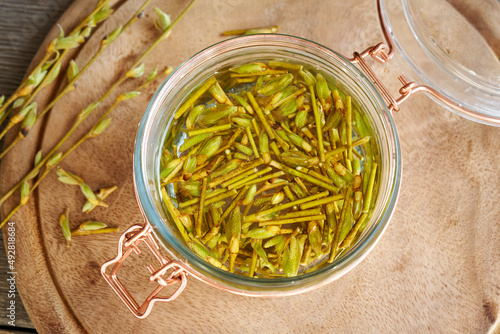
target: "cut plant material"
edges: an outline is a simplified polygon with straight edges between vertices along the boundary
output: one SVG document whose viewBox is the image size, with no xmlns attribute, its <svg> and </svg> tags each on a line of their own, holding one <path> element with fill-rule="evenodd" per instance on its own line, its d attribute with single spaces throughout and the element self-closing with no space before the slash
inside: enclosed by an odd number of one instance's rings
<svg viewBox="0 0 500 334">
<path fill-rule="evenodd" d="M 272 33 L 276 33 L 280 30 L 278 26 L 270 26 L 272 27 L 253 28 L 243 29 L 231 30 L 223 32 L 222 35 L 226 36 L 237 35 L 246 35 L 257 34 Z"/>
<path fill-rule="evenodd" d="M 217 75 L 203 79 L 174 111 L 174 127 L 167 132 L 161 152 L 159 178 L 165 209 L 172 218 L 186 245 L 197 255 L 220 269 L 252 277 L 290 277 L 310 272 L 336 260 L 357 242 L 369 222 L 378 192 L 378 174 L 379 153 L 367 120 L 359 110 L 354 99 L 340 90 L 337 82 L 323 73 L 306 65 L 275 60 L 258 60 L 217 71 Z"/>
<path fill-rule="evenodd" d="M 89 235 L 98 234 L 112 233 L 120 231 L 118 227 L 108 227 L 106 223 L 99 221 L 86 221 L 82 223 L 81 223 L 78 228 L 72 231 L 71 232 L 71 236 Z"/>
<path fill-rule="evenodd" d="M 60 216 L 59 221 L 61 227 L 62 233 L 67 243 L 67 247 L 69 247 L 71 240 L 71 234 L 69 224 L 69 209 L 68 207 L 65 211 L 65 213 Z"/>
<path fill-rule="evenodd" d="M 86 184 L 82 178 L 70 172 L 66 171 L 63 168 L 59 167 L 57 169 L 58 180 L 63 183 L 70 185 L 74 185 L 79 186 L 81 191 L 86 198 L 89 203 L 94 206 L 98 206 L 109 207 L 104 201 L 94 194 L 90 187 Z"/>
</svg>

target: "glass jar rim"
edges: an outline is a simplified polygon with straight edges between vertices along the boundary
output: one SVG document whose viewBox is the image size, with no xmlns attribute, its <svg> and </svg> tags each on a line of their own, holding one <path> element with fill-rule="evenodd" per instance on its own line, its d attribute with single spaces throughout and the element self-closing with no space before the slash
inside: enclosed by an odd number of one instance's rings
<svg viewBox="0 0 500 334">
<path fill-rule="evenodd" d="M 302 38 L 280 34 L 264 34 L 258 35 L 241 36 L 222 41 L 206 48 L 193 56 L 180 65 L 158 89 L 151 100 L 140 123 L 136 139 L 134 153 L 134 182 L 137 200 L 142 213 L 145 219 L 150 222 L 163 220 L 152 198 L 147 192 L 147 180 L 144 173 L 143 163 L 145 159 L 145 136 L 153 111 L 160 107 L 164 93 L 184 76 L 184 71 L 195 63 L 211 57 L 223 48 L 248 48 L 253 46 L 265 44 L 274 45 L 278 44 L 284 47 L 292 45 L 305 51 L 310 52 L 314 51 L 325 53 L 342 61 L 345 67 L 364 79 L 364 84 L 372 91 L 380 106 L 394 141 L 394 150 L 395 168 L 390 197 L 387 201 L 383 215 L 376 225 L 364 239 L 339 259 L 312 272 L 289 278 L 253 278 L 226 272 L 212 266 L 196 256 L 184 245 L 174 237 L 167 238 L 169 246 L 174 248 L 177 253 L 173 253 L 166 244 L 165 247 L 175 259 L 178 253 L 198 269 L 211 272 L 212 276 L 217 277 L 228 276 L 237 284 L 257 288 L 264 283 L 270 289 L 284 286 L 292 286 L 297 282 L 307 282 L 318 276 L 324 277 L 323 281 L 308 286 L 297 291 L 292 288 L 285 291 L 268 290 L 264 291 L 258 291 L 239 289 L 223 286 L 222 288 L 234 293 L 256 296 L 279 295 L 289 295 L 307 291 L 326 284 L 341 276 L 358 264 L 373 248 L 387 227 L 395 207 L 399 193 L 401 178 L 401 156 L 398 135 L 392 116 L 386 107 L 381 96 L 371 82 L 365 77 L 363 73 L 342 55 L 318 43 Z M 195 277 L 217 288 L 222 286 L 213 279 L 202 275 Z M 161 230 L 162 226 L 152 229 L 158 240 L 162 240 L 162 235 L 170 232 Z M 336 276 L 331 273 L 338 268 L 341 268 Z"/>
</svg>

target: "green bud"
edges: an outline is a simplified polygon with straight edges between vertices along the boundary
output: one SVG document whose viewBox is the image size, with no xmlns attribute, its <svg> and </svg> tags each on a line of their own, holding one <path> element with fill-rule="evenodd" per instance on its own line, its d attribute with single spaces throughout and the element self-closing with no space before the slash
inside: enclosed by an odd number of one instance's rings
<svg viewBox="0 0 500 334">
<path fill-rule="evenodd" d="M 71 60 L 69 66 L 68 65 L 67 75 L 68 81 L 71 82 L 79 73 L 79 69 L 77 63 L 73 60 Z"/>
<path fill-rule="evenodd" d="M 222 138 L 221 136 L 217 136 L 207 141 L 204 145 L 200 150 L 198 154 L 199 155 L 204 155 L 208 158 L 212 157 L 220 147 L 222 142 Z"/>
<path fill-rule="evenodd" d="M 223 104 L 232 105 L 232 103 L 225 93 L 221 86 L 220 86 L 219 82 L 215 82 L 208 90 L 209 92 L 214 98 L 217 102 Z"/>
<path fill-rule="evenodd" d="M 62 156 L 62 152 L 59 152 L 54 155 L 47 161 L 46 165 L 47 167 L 51 167 L 58 163 Z"/>
<path fill-rule="evenodd" d="M 271 197 L 269 196 L 265 197 L 260 197 L 255 199 L 253 205 L 256 206 L 261 206 L 267 204 L 269 204 L 271 200 Z"/>
<path fill-rule="evenodd" d="M 261 153 L 269 153 L 269 149 L 268 136 L 266 132 L 265 131 L 261 131 L 259 135 L 259 149 Z"/>
<path fill-rule="evenodd" d="M 212 133 L 208 133 L 206 134 L 200 134 L 189 138 L 185 140 L 181 146 L 179 148 L 179 152 L 182 152 L 202 142 L 213 135 Z"/>
<path fill-rule="evenodd" d="M 289 166 L 294 168 L 298 166 L 306 167 L 310 167 L 311 164 L 310 164 L 309 160 L 311 157 L 303 153 L 296 151 L 287 151 L 282 153 L 281 152 L 280 159 Z"/>
<path fill-rule="evenodd" d="M 301 70 L 300 72 L 299 70 L 299 75 L 302 77 L 305 82 L 307 86 L 312 86 L 314 85 L 316 81 L 312 73 L 306 70 Z"/>
<path fill-rule="evenodd" d="M 35 107 L 30 109 L 28 113 L 24 119 L 21 125 L 21 135 L 26 136 L 29 131 L 36 121 L 37 117 L 37 115 L 36 104 Z"/>
<path fill-rule="evenodd" d="M 165 13 L 160 9 L 159 8 L 155 8 L 154 10 L 158 16 L 158 20 L 157 18 L 154 23 L 157 29 L 158 29 L 163 32 L 167 30 L 171 25 L 171 20 L 169 15 Z"/>
<path fill-rule="evenodd" d="M 250 161 L 250 156 L 244 154 L 240 152 L 235 152 L 234 154 L 234 158 L 237 159 L 239 159 L 245 161 Z"/>
<path fill-rule="evenodd" d="M 87 199 L 91 204 L 98 205 L 100 204 L 100 202 L 94 193 L 88 185 L 84 183 L 80 183 L 80 188 L 82 192 Z"/>
<path fill-rule="evenodd" d="M 234 72 L 240 74 L 246 74 L 264 71 L 265 70 L 267 69 L 267 65 L 263 63 L 254 62 L 252 63 L 246 64 L 235 67 L 229 69 L 229 71 Z"/>
<path fill-rule="evenodd" d="M 257 188 L 256 184 L 254 184 L 250 186 L 242 202 L 243 205 L 248 205 L 253 202 L 254 197 L 257 190 Z"/>
<path fill-rule="evenodd" d="M 254 112 L 252 108 L 248 103 L 248 102 L 244 100 L 244 98 L 239 95 L 230 93 L 228 95 L 234 98 L 240 105 L 244 107 L 246 111 L 250 114 L 253 114 Z"/>
<path fill-rule="evenodd" d="M 296 92 L 299 89 L 295 86 L 289 86 L 279 93 L 281 93 L 278 97 L 278 93 L 274 96 L 276 96 L 276 101 L 272 101 L 273 104 L 278 102 L 286 98 Z"/>
<path fill-rule="evenodd" d="M 90 35 L 92 31 L 92 28 L 94 27 L 88 26 L 84 28 L 80 34 L 83 38 L 88 38 Z"/>
<path fill-rule="evenodd" d="M 334 105 L 336 110 L 342 110 L 344 109 L 344 105 L 341 97 L 338 90 L 334 89 L 336 90 L 333 90 L 332 94 L 334 101 Z"/>
<path fill-rule="evenodd" d="M 34 102 L 20 110 L 16 115 L 11 118 L 10 122 L 13 124 L 17 124 L 22 121 L 24 120 L 28 113 L 32 112 L 32 110 L 35 110 L 35 119 L 36 117 L 36 112 L 37 106 L 36 102 Z"/>
<path fill-rule="evenodd" d="M 155 79 L 157 75 L 158 71 L 158 70 L 157 66 L 148 76 L 144 84 L 145 85 L 149 83 Z"/>
<path fill-rule="evenodd" d="M 59 219 L 60 227 L 61 225 L 63 235 L 67 241 L 68 242 L 72 241 L 71 240 L 71 233 L 69 225 L 69 208 L 67 208 L 65 212 L 65 214 L 62 214 Z"/>
<path fill-rule="evenodd" d="M 192 231 L 193 227 L 193 222 L 190 216 L 188 215 L 183 215 L 179 216 L 179 219 L 182 224 L 188 231 Z"/>
<path fill-rule="evenodd" d="M 271 199 L 271 204 L 274 205 L 278 204 L 278 203 L 282 202 L 285 196 L 284 192 L 283 191 L 279 191 L 279 192 L 274 193 Z"/>
<path fill-rule="evenodd" d="M 241 234 L 241 218 L 240 207 L 236 206 L 234 210 L 231 212 L 230 217 L 226 224 L 226 236 L 227 240 L 230 240 L 233 236 L 239 239 Z"/>
<path fill-rule="evenodd" d="M 21 97 L 16 99 L 13 105 L 13 109 L 14 109 L 18 108 L 24 104 L 25 100 L 25 99 Z"/>
<path fill-rule="evenodd" d="M 40 162 L 42 159 L 42 150 L 39 150 L 35 156 L 34 162 L 34 166 L 37 166 Z"/>
<path fill-rule="evenodd" d="M 30 76 L 26 86 L 32 85 L 35 87 L 37 87 L 42 81 L 45 77 L 47 73 L 47 70 L 42 70 L 42 68 L 39 68 L 35 73 Z M 24 96 L 29 94 L 19 94 L 23 96 Z"/>
<path fill-rule="evenodd" d="M 183 166 L 183 173 L 186 174 L 192 174 L 196 168 L 197 163 L 196 162 L 196 157 L 194 156 L 189 156 L 186 160 Z"/>
<path fill-rule="evenodd" d="M 308 114 L 307 110 L 303 109 L 305 110 L 300 110 L 297 114 L 295 118 L 295 126 L 300 129 L 300 128 L 304 127 L 307 123 Z"/>
<path fill-rule="evenodd" d="M 49 85 L 56 79 L 60 72 L 61 67 L 61 63 L 57 63 L 54 68 L 51 69 L 45 79 L 45 81 L 43 85 L 43 87 L 45 87 Z"/>
<path fill-rule="evenodd" d="M 173 72 L 174 68 L 170 66 L 166 66 L 168 67 L 165 69 L 163 73 L 168 76 L 169 75 Z"/>
<path fill-rule="evenodd" d="M 297 135 L 292 133 L 287 133 L 287 134 L 289 138 L 292 143 L 300 148 L 304 149 L 305 151 L 309 152 L 312 150 L 312 146 L 304 140 L 304 139 Z"/>
<path fill-rule="evenodd" d="M 234 142 L 233 145 L 237 150 L 244 154 L 248 156 L 251 156 L 253 154 L 253 150 L 251 148 L 241 144 L 237 142 Z"/>
<path fill-rule="evenodd" d="M 123 93 L 119 95 L 116 99 L 117 102 L 121 102 L 126 100 L 134 98 L 140 95 L 142 93 L 139 91 L 131 91 L 129 92 Z"/>
<path fill-rule="evenodd" d="M 346 187 L 347 183 L 329 164 L 324 164 L 325 172 L 326 170 L 327 174 L 329 177 L 334 183 L 334 185 L 340 188 Z"/>
<path fill-rule="evenodd" d="M 94 102 L 87 106 L 86 108 L 82 110 L 78 116 L 78 118 L 82 120 L 86 118 L 100 103 L 99 101 L 95 102 Z"/>
<path fill-rule="evenodd" d="M 201 188 L 201 182 L 199 181 L 188 181 L 186 182 L 181 182 L 178 184 L 180 192 L 187 197 L 192 196 L 198 197 L 201 196 L 201 191 L 200 186 Z M 195 162 L 196 164 L 196 160 L 194 160 Z"/>
<path fill-rule="evenodd" d="M 307 194 L 294 182 L 292 182 L 288 184 L 288 185 L 293 192 L 298 196 L 296 197 L 303 198 L 307 196 Z"/>
<path fill-rule="evenodd" d="M 143 75 L 144 71 L 144 64 L 142 64 L 138 66 L 128 71 L 127 71 L 125 75 L 129 78 L 137 78 Z"/>
<path fill-rule="evenodd" d="M 87 221 L 79 225 L 78 229 L 84 231 L 90 231 L 102 229 L 107 227 L 107 224 L 103 222 L 95 221 Z"/>
<path fill-rule="evenodd" d="M 113 12 L 113 10 L 112 8 L 111 10 L 109 5 L 106 5 L 99 11 L 94 15 L 92 19 L 94 25 L 95 24 L 96 25 L 101 22 L 105 20 L 110 17 L 110 16 Z"/>
<path fill-rule="evenodd" d="M 274 236 L 278 234 L 279 234 L 280 228 L 281 227 L 275 226 L 269 226 L 265 228 L 256 228 L 249 231 L 245 234 L 245 237 L 256 239 L 266 239 Z"/>
<path fill-rule="evenodd" d="M 76 175 L 70 172 L 66 171 L 60 167 L 58 167 L 57 170 L 57 174 L 59 178 L 59 181 L 69 185 L 79 185 L 83 183 L 83 179 Z"/>
<path fill-rule="evenodd" d="M 166 178 L 182 161 L 180 158 L 178 158 L 169 162 L 166 166 L 161 172 L 160 177 L 162 179 Z"/>
<path fill-rule="evenodd" d="M 283 259 L 283 269 L 285 273 L 288 277 L 292 277 L 296 276 L 299 268 L 300 263 L 301 255 L 299 251 L 299 246 L 296 237 L 292 235 L 288 247 L 284 250 Z"/>
<path fill-rule="evenodd" d="M 289 142 L 287 143 L 291 142 L 287 135 L 287 132 L 284 130 L 275 130 L 276 134 L 282 139 L 284 140 L 282 141 Z"/>
<path fill-rule="evenodd" d="M 269 96 L 278 92 L 284 89 L 292 82 L 293 78 L 293 74 L 289 73 L 287 73 L 273 79 L 272 79 L 265 84 L 257 90 L 257 93 L 267 96 Z"/>
<path fill-rule="evenodd" d="M 39 174 L 40 168 L 37 168 L 33 169 L 25 176 L 26 180 L 30 180 L 34 178 Z"/>
<path fill-rule="evenodd" d="M 214 179 L 231 171 L 235 169 L 241 165 L 241 160 L 237 159 L 234 159 L 229 161 L 225 164 L 221 166 L 216 170 L 210 174 L 211 179 Z"/>
<path fill-rule="evenodd" d="M 86 201 L 82 209 L 82 212 L 87 213 L 88 213 L 95 208 L 95 205 L 92 204 L 88 201 Z"/>
<path fill-rule="evenodd" d="M 326 119 L 323 107 L 321 106 L 323 105 L 318 105 L 318 111 L 320 118 L 320 120 L 322 127 L 325 126 L 326 122 Z"/>
<path fill-rule="evenodd" d="M 252 120 L 244 118 L 237 117 L 233 117 L 235 118 L 232 118 L 232 122 L 237 124 L 238 125 L 242 127 L 251 127 L 252 125 Z"/>
<path fill-rule="evenodd" d="M 284 241 L 284 235 L 282 234 L 278 234 L 280 235 L 277 235 L 268 240 L 264 245 L 264 248 L 269 248 L 278 244 Z"/>
<path fill-rule="evenodd" d="M 85 41 L 83 36 L 79 35 L 73 35 L 75 36 L 62 37 L 58 38 L 54 46 L 54 50 L 65 50 L 75 48 Z"/>
<path fill-rule="evenodd" d="M 318 256 L 322 253 L 321 249 L 322 237 L 317 222 L 313 221 L 312 221 L 308 223 L 308 230 L 307 228 L 308 234 L 309 242 L 317 256 Z"/>
<path fill-rule="evenodd" d="M 253 249 L 254 249 L 258 256 L 267 262 L 268 260 L 267 254 L 263 248 L 261 242 L 261 241 L 254 239 L 251 241 L 251 245 Z"/>
<path fill-rule="evenodd" d="M 123 28 L 124 27 L 120 26 L 114 30 L 109 34 L 104 37 L 101 42 L 101 43 L 103 46 L 107 46 L 113 42 L 121 33 Z"/>
<path fill-rule="evenodd" d="M 29 199 L 30 187 L 28 181 L 24 181 L 21 187 L 21 196 L 20 203 L 21 205 L 25 205 L 28 201 Z"/>
<path fill-rule="evenodd" d="M 202 258 L 205 259 L 208 257 L 213 257 L 213 254 L 202 244 L 195 239 L 191 241 L 188 241 L 187 243 L 188 247 L 195 253 Z"/>
<path fill-rule="evenodd" d="M 186 119 L 186 128 L 189 130 L 193 130 L 197 118 L 204 110 L 204 105 L 198 105 L 191 109 Z"/>
<path fill-rule="evenodd" d="M 235 113 L 239 110 L 237 106 L 232 106 L 222 105 L 217 108 L 213 111 L 211 111 L 203 116 L 200 120 L 200 124 L 205 127 L 208 127 L 213 125 L 217 123 L 217 124 L 221 125 L 220 122 L 223 118 L 226 118 Z"/>
<path fill-rule="evenodd" d="M 325 99 L 329 98 L 330 94 L 330 89 L 329 91 L 328 85 L 324 77 L 319 73 L 317 73 L 316 78 L 316 86 L 317 97 L 320 99 Z"/>
<path fill-rule="evenodd" d="M 278 113 L 282 118 L 292 114 L 296 112 L 297 110 L 297 103 L 295 99 L 293 99 L 282 104 L 278 109 Z"/>
<path fill-rule="evenodd" d="M 91 137 L 94 137 L 100 135 L 107 127 L 110 123 L 112 118 L 108 117 L 98 123 L 92 132 Z"/>
<path fill-rule="evenodd" d="M 48 60 L 42 65 L 41 70 L 44 71 L 48 71 L 55 62 L 60 58 L 60 54 L 57 52 L 56 52 L 52 59 Z"/>
<path fill-rule="evenodd" d="M 251 29 L 247 30 L 242 34 L 244 35 L 259 34 L 274 33 L 278 32 L 279 29 L 278 26 L 273 26 L 271 27 L 267 28 L 263 28 Z"/>
</svg>

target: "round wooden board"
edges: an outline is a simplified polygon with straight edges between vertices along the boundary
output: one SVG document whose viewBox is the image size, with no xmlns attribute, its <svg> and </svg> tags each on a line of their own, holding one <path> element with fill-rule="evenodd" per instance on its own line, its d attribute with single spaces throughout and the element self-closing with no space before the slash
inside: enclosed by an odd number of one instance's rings
<svg viewBox="0 0 500 334">
<path fill-rule="evenodd" d="M 137 126 L 158 82 L 139 98 L 122 104 L 112 113 L 113 121 L 104 134 L 85 143 L 61 163 L 62 167 L 83 177 L 93 189 L 115 185 L 120 188 L 108 198 L 109 209 L 98 208 L 88 215 L 80 213 L 84 200 L 78 188 L 59 183 L 54 172 L 46 178 L 30 203 L 16 214 L 18 288 L 32 321 L 40 333 L 155 333 L 174 332 L 268 333 L 313 332 L 376 333 L 395 332 L 472 333 L 487 332 L 497 320 L 500 300 L 500 208 L 497 204 L 500 197 L 499 155 L 500 129 L 473 123 L 443 109 L 424 96 L 413 96 L 394 117 L 400 134 L 404 165 L 402 189 L 397 208 L 390 225 L 379 243 L 364 261 L 342 278 L 313 292 L 291 297 L 260 299 L 238 296 L 213 288 L 190 278 L 184 293 L 175 302 L 157 304 L 148 319 L 140 320 L 133 317 L 100 275 L 100 265 L 116 255 L 118 234 L 77 237 L 67 249 L 57 218 L 69 206 L 72 228 L 89 219 L 105 221 L 124 230 L 132 224 L 141 222 L 141 216 L 134 196 L 132 174 L 132 154 Z M 201 49 L 221 40 L 220 31 L 240 28 L 279 25 L 281 32 L 314 40 L 343 54 L 359 51 L 382 40 L 373 0 L 346 1 L 200 0 L 174 30 L 170 38 L 148 57 L 145 64 L 149 72 L 154 66 L 176 66 Z M 89 103 L 99 98 L 159 33 L 153 29 L 153 8 L 159 6 L 175 18 L 188 1 L 155 1 L 146 11 L 146 16 L 120 37 L 78 82 L 78 89 L 59 101 L 43 125 L 39 125 L 2 161 L 2 194 L 28 170 L 38 149 L 48 152 L 70 126 L 78 112 Z M 124 23 L 140 5 L 140 1 L 131 0 L 121 7 L 111 19 L 98 29 L 75 58 L 81 67 L 95 51 L 100 39 L 118 23 Z M 125 286 L 141 295 L 155 287 L 147 282 L 147 262 L 135 257 L 121 271 Z M 66 30 L 92 10 L 88 1 L 77 0 L 59 22 Z M 394 93 L 398 90 L 399 68 L 394 64 L 377 65 L 376 70 Z M 71 142 L 80 137 L 110 104 L 109 98 L 77 132 Z M 55 92 L 55 88 L 43 92 L 37 101 L 42 104 Z M 45 46 L 58 32 L 55 27 L 37 56 L 39 60 Z M 119 92 L 133 89 L 133 82 L 126 82 Z M 1 208 L 5 215 L 18 198 Z"/>
</svg>

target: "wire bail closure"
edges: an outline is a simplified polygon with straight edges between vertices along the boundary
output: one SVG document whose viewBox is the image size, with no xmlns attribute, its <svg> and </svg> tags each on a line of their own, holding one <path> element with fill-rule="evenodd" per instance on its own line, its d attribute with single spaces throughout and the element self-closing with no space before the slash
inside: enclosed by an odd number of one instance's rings
<svg viewBox="0 0 500 334">
<path fill-rule="evenodd" d="M 145 225 L 133 225 L 122 234 L 118 243 L 118 253 L 116 257 L 102 265 L 101 269 L 101 273 L 106 281 L 134 315 L 140 319 L 146 318 L 152 310 L 155 302 L 169 302 L 174 300 L 179 296 L 186 286 L 187 282 L 187 272 L 181 262 L 177 261 L 173 261 L 161 255 L 159 251 L 159 247 L 152 233 L 152 228 L 150 224 L 146 223 Z M 160 268 L 156 269 L 152 264 L 147 265 L 147 268 L 150 273 L 149 282 L 151 283 L 158 282 L 157 286 L 144 301 L 140 306 L 117 277 L 117 273 L 119 269 L 128 257 L 133 253 L 140 255 L 142 251 L 138 248 L 143 242 L 149 250 L 159 262 Z M 166 286 L 178 284 L 176 289 L 169 297 L 158 297 L 160 293 Z M 110 273 L 107 272 L 108 267 L 112 267 Z"/>
</svg>

